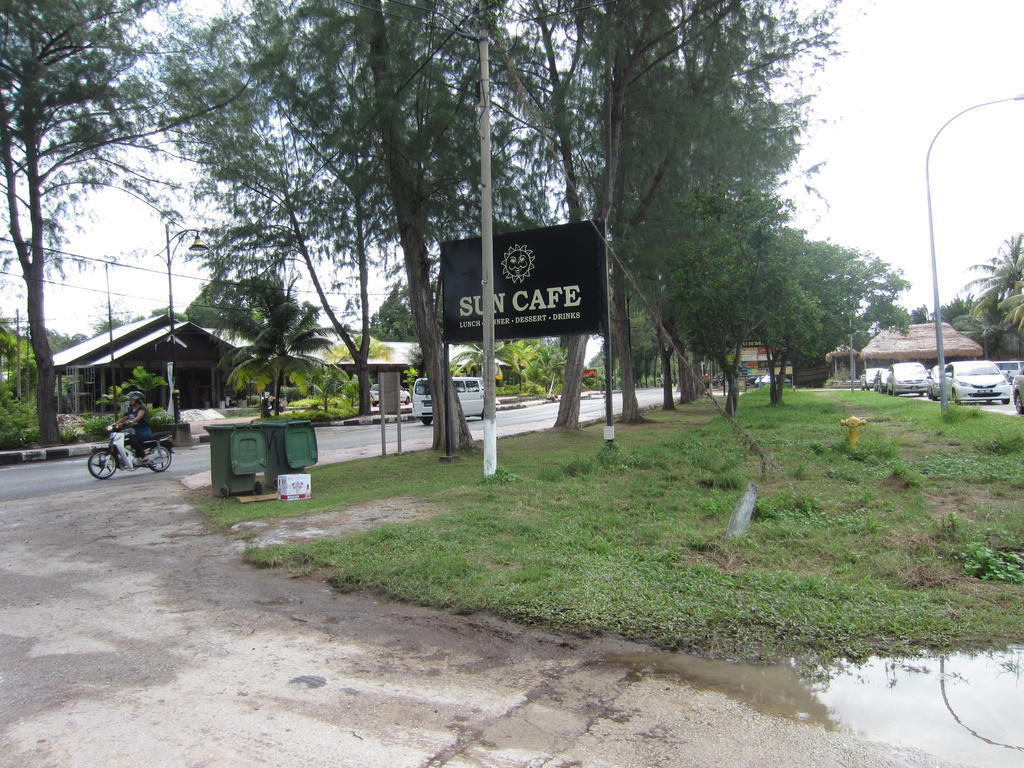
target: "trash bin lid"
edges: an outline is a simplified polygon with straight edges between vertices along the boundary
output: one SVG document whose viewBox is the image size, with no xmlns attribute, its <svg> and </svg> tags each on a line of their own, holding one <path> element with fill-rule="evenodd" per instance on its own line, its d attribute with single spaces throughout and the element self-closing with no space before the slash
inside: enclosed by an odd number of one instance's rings
<svg viewBox="0 0 1024 768">
<path fill-rule="evenodd" d="M 237 428 L 231 436 L 231 445 L 230 450 L 232 470 L 235 474 L 250 474 L 265 470 L 267 462 L 267 444 L 263 433 L 258 430 L 247 427 Z"/>
<path fill-rule="evenodd" d="M 311 466 L 317 463 L 318 459 L 317 441 L 314 429 L 309 421 L 296 421 L 289 423 L 289 427 L 284 434 L 285 440 L 285 457 L 290 467 L 295 468 Z"/>
</svg>

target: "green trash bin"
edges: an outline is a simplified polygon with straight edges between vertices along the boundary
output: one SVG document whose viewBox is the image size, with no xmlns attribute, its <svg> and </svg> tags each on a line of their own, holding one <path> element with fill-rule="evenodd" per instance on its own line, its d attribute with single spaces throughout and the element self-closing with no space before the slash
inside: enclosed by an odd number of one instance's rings
<svg viewBox="0 0 1024 768">
<path fill-rule="evenodd" d="M 267 465 L 267 442 L 262 430 L 248 424 L 230 424 L 226 425 L 208 425 L 204 428 L 210 435 L 210 454 L 212 489 L 215 496 L 226 497 L 230 495 L 248 493 L 262 493 L 264 484 L 256 479 L 256 474 L 264 471 Z"/>
<path fill-rule="evenodd" d="M 261 429 L 266 437 L 267 453 L 265 476 L 265 487 L 278 489 L 278 475 L 298 473 L 318 462 L 318 454 L 316 436 L 311 422 L 307 420 L 280 420 L 258 422 L 255 426 Z"/>
</svg>

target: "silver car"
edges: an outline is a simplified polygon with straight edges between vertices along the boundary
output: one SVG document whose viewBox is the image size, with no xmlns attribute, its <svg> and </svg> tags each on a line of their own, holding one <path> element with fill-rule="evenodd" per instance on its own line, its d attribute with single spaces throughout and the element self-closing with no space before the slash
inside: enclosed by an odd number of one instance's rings
<svg viewBox="0 0 1024 768">
<path fill-rule="evenodd" d="M 926 394 L 929 399 L 935 401 L 940 400 L 940 367 L 937 365 L 931 368 L 929 372 L 926 384 Z"/>
<path fill-rule="evenodd" d="M 1014 360 L 1012 361 L 994 361 L 995 366 L 1003 373 L 1008 382 L 1012 385 L 1016 376 L 1024 374 L 1024 361 Z"/>
<path fill-rule="evenodd" d="M 904 394 L 915 394 L 920 396 L 926 394 L 928 373 L 924 366 L 918 362 L 908 362 L 904 363 L 896 363 L 890 366 L 885 376 L 883 391 L 887 394 L 893 396 Z"/>
<path fill-rule="evenodd" d="M 1001 370 L 992 361 L 960 361 L 947 364 L 945 370 L 947 388 L 949 392 L 949 399 L 956 403 L 979 402 L 993 402 L 997 400 L 1004 404 L 1009 404 L 1011 396 L 1011 388 Z"/>
<path fill-rule="evenodd" d="M 860 376 L 860 390 L 870 390 L 875 388 L 875 381 L 877 377 L 885 372 L 885 368 L 870 367 L 865 369 Z"/>
</svg>

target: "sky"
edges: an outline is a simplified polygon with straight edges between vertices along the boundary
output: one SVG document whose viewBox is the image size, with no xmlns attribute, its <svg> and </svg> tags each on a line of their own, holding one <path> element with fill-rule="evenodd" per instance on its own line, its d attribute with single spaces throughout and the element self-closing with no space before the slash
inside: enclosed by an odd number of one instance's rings
<svg viewBox="0 0 1024 768">
<path fill-rule="evenodd" d="M 1024 94 L 1024 65 L 1018 38 L 1024 27 L 1024 0 L 847 0 L 840 6 L 839 54 L 807 83 L 815 94 L 811 122 L 795 174 L 783 193 L 796 203 L 795 223 L 812 237 L 875 255 L 902 272 L 912 285 L 900 302 L 908 308 L 933 305 L 924 160 L 931 142 L 946 121 L 968 106 Z M 1024 178 L 1024 100 L 982 107 L 956 118 L 936 139 L 930 163 L 939 292 L 943 304 L 962 292 L 973 275 L 968 267 L 996 257 L 1003 241 L 1024 229 L 1021 183 Z M 143 266 L 153 272 L 116 268 L 109 270 L 113 311 L 147 315 L 168 303 L 163 223 L 155 212 L 117 192 L 108 192 L 95 199 L 64 247 L 71 252 Z M 66 274 L 66 286 L 47 285 L 47 325 L 63 333 L 86 333 L 106 317 L 107 295 L 103 268 L 71 269 Z M 181 312 L 199 291 L 201 271 L 186 261 L 188 238 L 172 257 L 174 306 Z M 17 265 L 8 271 L 18 277 L 0 276 L 0 315 L 11 319 L 19 306 L 24 319 L 24 288 Z M 202 227 L 208 212 L 182 208 L 181 228 Z M 819 171 L 807 179 L 799 171 L 817 166 Z"/>
<path fill-rule="evenodd" d="M 971 3 L 947 0 L 846 0 L 840 11 L 842 56 L 831 61 L 816 79 L 815 119 L 799 161 L 803 169 L 824 162 L 823 170 L 810 180 L 821 200 L 792 184 L 787 190 L 799 207 L 796 222 L 814 238 L 870 253 L 898 268 L 913 285 L 900 302 L 909 308 L 933 307 L 925 168 L 929 145 L 948 119 L 970 106 L 1024 94 L 1024 68 L 1019 39 L 1024 26 L 1024 3 L 1020 0 L 977 0 Z M 1024 100 L 974 109 L 951 122 L 934 142 L 930 163 L 938 283 L 941 303 L 949 303 L 976 276 L 968 267 L 996 257 L 1003 241 L 1024 229 L 1021 181 L 1024 177 Z"/>
</svg>

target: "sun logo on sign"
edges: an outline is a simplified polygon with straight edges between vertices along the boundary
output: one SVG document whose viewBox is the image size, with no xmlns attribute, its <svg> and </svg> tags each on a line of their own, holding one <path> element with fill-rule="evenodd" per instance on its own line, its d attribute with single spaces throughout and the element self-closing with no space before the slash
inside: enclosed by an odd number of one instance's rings
<svg viewBox="0 0 1024 768">
<path fill-rule="evenodd" d="M 505 253 L 501 263 L 504 277 L 514 283 L 521 283 L 532 274 L 535 259 L 533 253 L 527 246 L 518 244 L 510 247 Z"/>
</svg>

